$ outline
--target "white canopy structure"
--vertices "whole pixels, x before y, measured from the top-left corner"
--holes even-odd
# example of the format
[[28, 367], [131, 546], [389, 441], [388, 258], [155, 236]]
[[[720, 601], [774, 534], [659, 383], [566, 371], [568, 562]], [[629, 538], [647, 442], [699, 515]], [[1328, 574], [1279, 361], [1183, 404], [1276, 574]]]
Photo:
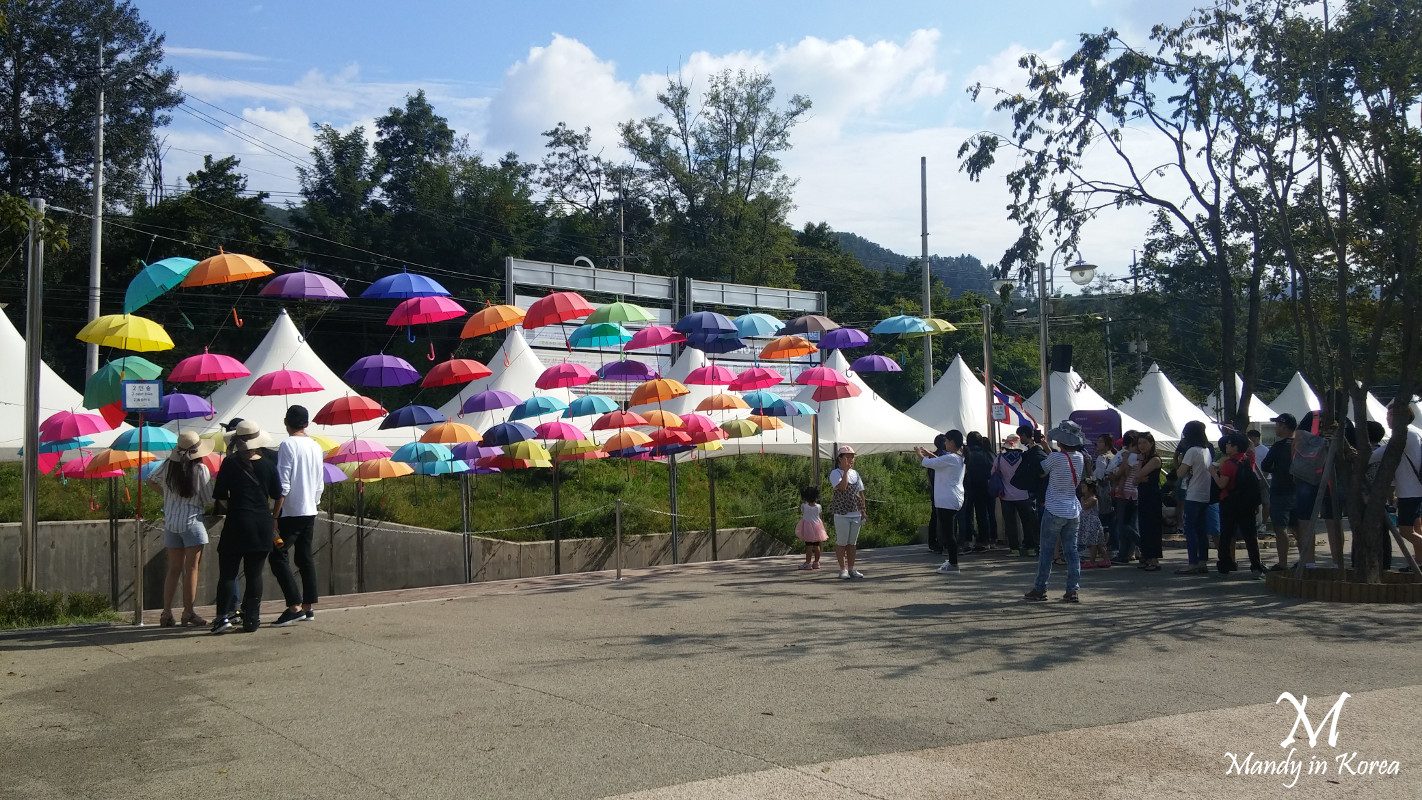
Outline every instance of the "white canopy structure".
[[1299, 372], [1296, 372], [1292, 379], [1270, 405], [1277, 414], [1287, 413], [1294, 416], [1296, 420], [1301, 419], [1310, 411], [1317, 411], [1321, 409], [1320, 400]]
[[1158, 365], [1153, 363], [1142, 379], [1140, 386], [1135, 395], [1121, 405], [1120, 410], [1134, 417], [1164, 435], [1167, 440], [1180, 440], [1184, 425], [1192, 421], [1199, 421], [1205, 424], [1209, 441], [1216, 441], [1222, 434], [1218, 426], [1201, 409], [1190, 402], [1168, 379]]
[[[726, 391], [726, 387], [690, 384], [686, 384], [686, 378], [691, 372], [708, 364], [705, 353], [699, 350], [687, 347], [680, 355], [663, 376], [684, 383], [690, 394], [664, 401], [660, 407], [664, 410], [679, 415], [696, 413], [696, 407], [709, 396]], [[722, 422], [731, 417], [723, 418], [717, 415], [716, 420]], [[745, 416], [744, 411], [731, 416]]]
[[1131, 430], [1150, 432], [1158, 442], [1178, 441], [1178, 437], [1172, 437], [1114, 406], [1097, 392], [1073, 369], [1067, 373], [1053, 371], [1049, 373], [1049, 384], [1051, 388], [1051, 404], [1053, 420], [1050, 425], [1043, 417], [1041, 407], [1042, 393], [1040, 389], [1024, 403], [1024, 410], [1035, 418], [1041, 426], [1049, 428], [1057, 422], [1067, 419], [1073, 411], [1113, 410], [1120, 414], [1122, 431]]
[[984, 385], [962, 359], [961, 355], [957, 355], [931, 390], [904, 413], [940, 433], [955, 429], [963, 432], [976, 431], [983, 433], [988, 431], [988, 417]]
[[[0, 383], [0, 460], [9, 461], [17, 459], [25, 437], [25, 369], [26, 341], [4, 313], [0, 313], [0, 374], [5, 377]], [[51, 415], [60, 411], [84, 412], [83, 398], [45, 363], [40, 361], [40, 407], [38, 419], [42, 422]], [[97, 448], [105, 446], [113, 440], [114, 432], [85, 437], [94, 440]]]
[[[1276, 411], [1269, 405], [1265, 403], [1256, 395], [1251, 395], [1249, 406], [1249, 419], [1251, 423], [1270, 421], [1277, 415]], [[1210, 395], [1201, 407], [1203, 411], [1216, 419], [1233, 415], [1227, 413], [1223, 408], [1223, 383], [1215, 394]], [[1236, 397], [1244, 390], [1242, 377], [1236, 373], [1235, 378]]]
[[[576, 396], [566, 388], [544, 390], [536, 388], [536, 382], [545, 368], [518, 327], [509, 328], [503, 344], [486, 363], [492, 373], [489, 377], [466, 384], [438, 410], [448, 419], [472, 426], [481, 433], [492, 425], [506, 421], [511, 409], [502, 409], [490, 412], [476, 412], [461, 416], [461, 403], [478, 392], [489, 390], [504, 390], [524, 400], [535, 394], [554, 397], [569, 404]], [[586, 432], [589, 420], [571, 420]], [[408, 431], [401, 440], [409, 441]], [[555, 419], [550, 415], [542, 421]], [[369, 425], [378, 426], [373, 420]]]

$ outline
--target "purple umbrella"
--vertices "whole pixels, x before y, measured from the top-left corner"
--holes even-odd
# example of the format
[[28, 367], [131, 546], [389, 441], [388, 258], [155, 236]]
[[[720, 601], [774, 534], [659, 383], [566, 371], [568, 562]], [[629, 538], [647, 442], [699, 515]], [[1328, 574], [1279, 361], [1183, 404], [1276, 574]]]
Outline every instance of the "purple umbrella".
[[215, 412], [213, 406], [205, 399], [198, 395], [183, 393], [173, 393], [164, 395], [161, 401], [161, 409], [157, 412], [150, 412], [146, 415], [148, 420], [159, 424], [177, 420], [204, 417], [211, 417]]
[[449, 296], [450, 292], [437, 282], [423, 275], [405, 272], [379, 278], [359, 296], [364, 299], [406, 299], [427, 296]]
[[850, 328], [840, 328], [821, 333], [818, 344], [820, 350], [855, 348], [865, 346], [871, 342], [869, 336], [861, 330]]
[[340, 468], [333, 464], [329, 463], [323, 463], [323, 482], [327, 484], [336, 483], [345, 481], [348, 477]]
[[[863, 356], [857, 359], [850, 365], [850, 369], [857, 373], [878, 372], [901, 372], [901, 366], [893, 360], [882, 355], [875, 354]], [[830, 333], [837, 333], [837, 330]]]
[[659, 373], [648, 364], [634, 360], [626, 360], [607, 363], [598, 369], [597, 373], [598, 377], [605, 380], [629, 382], [642, 382], [657, 378]]
[[479, 412], [485, 412], [519, 405], [523, 401], [516, 394], [503, 390], [486, 390], [475, 394], [464, 401], [461, 407], [461, 413], [465, 414]]
[[321, 275], [303, 271], [284, 274], [269, 281], [260, 292], [260, 296], [294, 299], [327, 300], [349, 299], [347, 295], [335, 282]]
[[733, 322], [724, 315], [709, 311], [700, 311], [686, 315], [675, 324], [674, 330], [689, 336], [695, 334], [717, 335], [724, 334], [736, 334], [738, 330]]
[[723, 354], [746, 348], [745, 342], [734, 334], [723, 335], [713, 334], [691, 334], [687, 336], [686, 346], [710, 354]]
[[479, 458], [499, 456], [504, 455], [501, 447], [484, 445], [480, 442], [461, 442], [450, 447], [454, 459], [472, 462]]
[[432, 407], [421, 405], [408, 405], [396, 409], [388, 414], [378, 428], [383, 430], [404, 427], [409, 427], [421, 425], [431, 425], [447, 421], [445, 417]]
[[492, 426], [484, 432], [482, 441], [488, 445], [507, 445], [526, 440], [535, 438], [533, 429], [523, 423], [515, 422], [507, 422]]
[[386, 355], [382, 353], [361, 358], [344, 374], [345, 382], [366, 387], [386, 387], [407, 385], [420, 380], [420, 374], [406, 361], [398, 357]]

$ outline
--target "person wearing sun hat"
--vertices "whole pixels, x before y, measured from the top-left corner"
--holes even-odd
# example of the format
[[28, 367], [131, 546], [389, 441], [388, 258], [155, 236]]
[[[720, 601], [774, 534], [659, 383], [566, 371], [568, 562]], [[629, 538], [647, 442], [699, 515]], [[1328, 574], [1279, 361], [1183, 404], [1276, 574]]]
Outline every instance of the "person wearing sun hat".
[[1051, 453], [1042, 463], [1042, 471], [1046, 479], [1046, 486], [1041, 525], [1038, 570], [1034, 588], [1025, 594], [1027, 600], [1043, 601], [1047, 599], [1046, 590], [1051, 571], [1056, 543], [1060, 537], [1068, 568], [1066, 590], [1060, 601], [1068, 603], [1078, 603], [1081, 566], [1077, 540], [1082, 509], [1077, 490], [1087, 473], [1087, 464], [1083, 451], [1085, 440], [1080, 424], [1066, 419], [1048, 433], [1047, 439], [1057, 444], [1060, 451]]
[[176, 624], [171, 610], [176, 590], [181, 582], [183, 590], [183, 612], [180, 623], [185, 626], [206, 626], [207, 621], [195, 613], [196, 586], [201, 555], [208, 539], [204, 515], [206, 506], [212, 502], [212, 477], [201, 459], [213, 451], [213, 441], [200, 438], [194, 431], [183, 431], [163, 464], [148, 477], [147, 483], [162, 494], [164, 511], [164, 544], [167, 560], [160, 625], [168, 628]]
[[218, 615], [212, 626], [212, 633], [224, 633], [234, 628], [230, 620], [238, 571], [245, 572], [246, 582], [242, 602], [242, 631], [251, 632], [258, 628], [264, 569], [274, 544], [271, 503], [282, 496], [274, 461], [262, 455], [262, 449], [270, 445], [270, 437], [254, 421], [242, 420], [227, 437], [227, 457], [219, 470], [214, 486], [213, 498], [225, 504], [227, 518], [217, 546], [219, 562]]

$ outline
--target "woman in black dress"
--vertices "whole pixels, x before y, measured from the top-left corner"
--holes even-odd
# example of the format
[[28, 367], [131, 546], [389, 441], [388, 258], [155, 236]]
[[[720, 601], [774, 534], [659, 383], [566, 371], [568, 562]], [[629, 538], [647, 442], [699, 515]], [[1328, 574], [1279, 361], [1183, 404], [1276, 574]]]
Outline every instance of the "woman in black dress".
[[242, 604], [242, 630], [249, 633], [259, 627], [259, 609], [266, 561], [274, 547], [274, 526], [271, 508], [272, 502], [282, 496], [275, 463], [262, 455], [261, 449], [271, 444], [268, 435], [252, 421], [243, 421], [228, 437], [228, 453], [215, 480], [213, 498], [226, 506], [226, 520], [217, 547], [219, 563], [218, 607], [211, 631], [218, 635], [234, 628], [230, 620], [235, 594], [235, 583], [239, 571], [245, 572], [246, 581]]
[[1148, 571], [1160, 571], [1159, 560], [1163, 554], [1163, 540], [1162, 493], [1160, 484], [1161, 462], [1153, 435], [1144, 432], [1139, 434], [1137, 441], [1137, 465], [1135, 469], [1136, 486], [1138, 494], [1138, 521], [1141, 543], [1141, 567]]

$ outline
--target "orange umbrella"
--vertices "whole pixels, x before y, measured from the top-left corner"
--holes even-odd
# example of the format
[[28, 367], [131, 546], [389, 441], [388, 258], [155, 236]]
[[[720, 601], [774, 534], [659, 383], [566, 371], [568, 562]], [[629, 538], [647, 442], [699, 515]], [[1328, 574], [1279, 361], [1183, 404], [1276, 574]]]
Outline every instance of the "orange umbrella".
[[460, 338], [472, 338], [492, 333], [516, 326], [525, 318], [526, 311], [512, 305], [492, 305], [475, 313], [465, 324], [460, 334]]
[[689, 394], [690, 390], [680, 382], [673, 379], [659, 378], [644, 382], [634, 389], [628, 403], [629, 407], [634, 406], [658, 403]]
[[756, 415], [752, 414], [745, 418], [758, 426], [763, 430], [772, 430], [786, 427], [786, 424], [780, 419], [776, 417], [765, 415]]
[[599, 417], [592, 425], [592, 430], [605, 430], [649, 425], [648, 421], [641, 415], [635, 412], [617, 410], [606, 413]]
[[623, 430], [611, 437], [603, 443], [602, 448], [605, 452], [613, 452], [650, 444], [653, 440], [647, 435], [635, 430]]
[[433, 425], [426, 430], [418, 440], [423, 443], [454, 444], [469, 442], [479, 442], [482, 438], [479, 432], [471, 426], [456, 422], [445, 422]]
[[239, 254], [227, 254], [220, 249], [219, 254], [205, 259], [192, 268], [179, 286], [184, 287], [196, 287], [228, 283], [262, 277], [273, 274], [272, 270], [262, 262], [252, 257]]
[[763, 348], [760, 354], [760, 358], [771, 359], [789, 359], [807, 355], [817, 352], [818, 348], [807, 339], [797, 336], [783, 336], [772, 341]]
[[362, 463], [355, 470], [352, 476], [358, 480], [381, 479], [395, 478], [413, 474], [415, 470], [409, 464], [393, 461], [389, 458], [381, 458], [367, 461]]
[[699, 403], [695, 410], [700, 411], [719, 411], [742, 410], [748, 409], [749, 405], [739, 396], [734, 394], [719, 393], [709, 396]]
[[102, 452], [93, 457], [84, 471], [88, 474], [100, 473], [133, 468], [152, 461], [158, 457], [151, 452], [123, 451], [110, 449]]
[[643, 415], [647, 423], [653, 427], [662, 428], [680, 428], [684, 427], [684, 421], [676, 414], [659, 409], [650, 411]]

